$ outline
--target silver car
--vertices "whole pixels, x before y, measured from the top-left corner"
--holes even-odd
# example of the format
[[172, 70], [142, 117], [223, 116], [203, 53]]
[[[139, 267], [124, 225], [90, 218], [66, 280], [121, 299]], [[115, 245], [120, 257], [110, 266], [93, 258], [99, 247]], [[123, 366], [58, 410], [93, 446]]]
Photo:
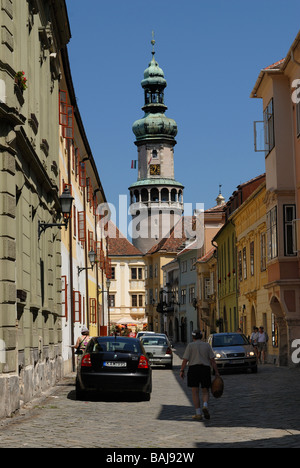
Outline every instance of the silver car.
[[164, 365], [167, 369], [172, 369], [173, 365], [173, 354], [172, 347], [166, 335], [160, 334], [143, 335], [140, 340], [147, 354], [150, 364], [157, 365]]
[[210, 335], [208, 341], [212, 348], [215, 354], [215, 360], [220, 371], [231, 370], [251, 370], [253, 373], [257, 373], [257, 360], [254, 348], [249, 342], [244, 334], [236, 333], [220, 333], [216, 334]]

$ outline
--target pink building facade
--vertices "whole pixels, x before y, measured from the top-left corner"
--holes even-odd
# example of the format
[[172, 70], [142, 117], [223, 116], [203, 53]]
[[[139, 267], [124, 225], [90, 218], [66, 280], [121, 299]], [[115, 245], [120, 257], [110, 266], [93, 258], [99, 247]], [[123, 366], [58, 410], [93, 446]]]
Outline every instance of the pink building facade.
[[265, 153], [266, 181], [267, 243], [267, 259], [268, 281], [265, 287], [268, 291], [268, 299], [278, 327], [278, 341], [280, 360], [279, 365], [293, 365], [292, 357], [295, 340], [300, 339], [300, 225], [300, 71], [300, 31], [285, 58], [261, 71], [251, 94], [251, 98], [261, 98], [263, 103], [263, 121], [256, 123], [256, 130], [260, 124], [263, 128], [264, 138], [263, 148], [256, 145], [256, 150]]

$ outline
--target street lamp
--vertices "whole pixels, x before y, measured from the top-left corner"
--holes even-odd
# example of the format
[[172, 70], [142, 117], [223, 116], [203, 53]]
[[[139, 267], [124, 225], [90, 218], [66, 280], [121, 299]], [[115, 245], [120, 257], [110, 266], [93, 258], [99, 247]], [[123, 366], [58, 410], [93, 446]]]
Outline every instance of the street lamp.
[[96, 254], [92, 249], [88, 254], [89, 259], [91, 266], [92, 267], [77, 267], [78, 269], [78, 277], [82, 271], [91, 269], [92, 270], [93, 270], [96, 260]]
[[42, 232], [51, 227], [58, 227], [60, 228], [64, 226], [67, 229], [72, 210], [72, 204], [74, 199], [71, 194], [70, 191], [69, 187], [65, 187], [63, 194], [59, 197], [61, 208], [61, 212], [65, 218], [65, 222], [63, 223], [43, 223], [39, 221], [38, 226], [38, 239], [40, 239], [40, 236]]

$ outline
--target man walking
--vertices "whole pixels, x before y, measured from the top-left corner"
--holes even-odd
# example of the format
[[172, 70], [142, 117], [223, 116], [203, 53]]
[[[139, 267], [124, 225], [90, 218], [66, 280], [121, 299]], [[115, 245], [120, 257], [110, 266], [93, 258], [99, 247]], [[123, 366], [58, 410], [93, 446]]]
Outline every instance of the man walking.
[[[209, 395], [209, 390], [211, 386], [211, 365], [213, 368], [216, 375], [220, 375], [214, 357], [214, 353], [211, 347], [208, 343], [202, 341], [202, 334], [198, 329], [192, 333], [193, 342], [188, 344], [184, 354], [180, 373], [180, 377], [184, 380], [184, 374], [187, 364], [189, 364], [189, 368], [187, 378], [188, 387], [192, 389], [192, 393], [193, 403], [197, 414], [193, 416], [193, 419], [198, 421], [202, 420], [202, 411], [205, 419], [210, 419], [210, 414], [208, 409]], [[203, 409], [201, 412], [200, 396], [199, 394], [200, 384], [202, 389]]]

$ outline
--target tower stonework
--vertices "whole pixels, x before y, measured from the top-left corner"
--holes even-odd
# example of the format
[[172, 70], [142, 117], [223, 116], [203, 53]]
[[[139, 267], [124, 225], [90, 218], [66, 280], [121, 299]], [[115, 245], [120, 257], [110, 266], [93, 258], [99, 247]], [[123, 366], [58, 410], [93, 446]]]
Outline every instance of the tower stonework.
[[153, 49], [151, 62], [145, 72], [141, 85], [144, 91], [144, 105], [142, 109], [145, 113], [144, 117], [133, 123], [133, 132], [137, 138], [135, 142], [138, 152], [138, 180], [129, 187], [130, 195], [130, 211], [132, 218], [132, 241], [135, 247], [145, 254], [151, 247], [169, 234], [170, 230], [183, 215], [183, 185], [175, 180], [174, 167], [174, 148], [176, 144], [177, 126], [176, 122], [165, 115], [167, 108], [165, 104], [164, 93], [167, 83], [162, 70], [155, 59], [154, 40], [152, 40]]

